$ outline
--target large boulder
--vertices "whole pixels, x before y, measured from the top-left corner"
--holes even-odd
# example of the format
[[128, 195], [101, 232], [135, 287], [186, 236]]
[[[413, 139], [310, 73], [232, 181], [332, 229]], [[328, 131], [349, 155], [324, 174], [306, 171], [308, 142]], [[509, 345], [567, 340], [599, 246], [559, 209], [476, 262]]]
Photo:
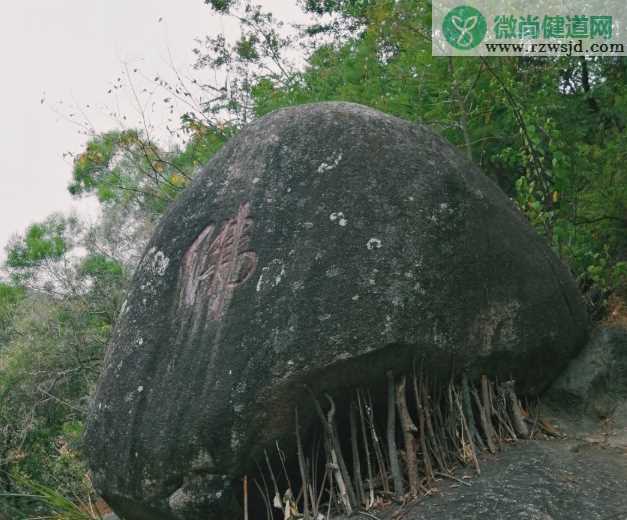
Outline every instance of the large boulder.
[[[516, 380], [522, 393], [535, 394], [546, 388], [586, 339], [586, 312], [569, 273], [501, 190], [442, 138], [425, 128], [352, 103], [325, 103], [280, 110], [249, 125], [213, 158], [159, 224], [139, 267], [109, 347], [88, 426], [87, 447], [96, 487], [119, 515], [129, 520], [238, 518], [232, 511], [238, 480], [273, 439], [293, 437], [293, 408], [303, 401], [305, 384], [317, 393], [375, 384], [387, 370], [404, 371], [416, 357], [432, 374], [447, 374], [452, 366], [473, 376], [483, 373]], [[301, 422], [308, 423], [314, 418], [305, 410]]]

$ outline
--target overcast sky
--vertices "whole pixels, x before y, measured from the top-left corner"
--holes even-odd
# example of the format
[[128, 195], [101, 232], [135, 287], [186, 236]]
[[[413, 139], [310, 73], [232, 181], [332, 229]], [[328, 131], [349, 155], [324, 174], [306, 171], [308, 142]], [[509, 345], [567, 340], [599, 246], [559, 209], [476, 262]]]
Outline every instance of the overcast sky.
[[[66, 118], [80, 107], [99, 131], [116, 127], [116, 122], [106, 114], [118, 105], [121, 113], [131, 114], [134, 108], [131, 96], [122, 90], [117, 97], [107, 93], [127, 62], [148, 76], [168, 73], [171, 60], [180, 71], [188, 70], [193, 62], [194, 39], [223, 31], [232, 36], [238, 35], [237, 24], [214, 14], [201, 0], [25, 0], [4, 3], [0, 23], [0, 67], [1, 73], [0, 106], [0, 260], [4, 257], [4, 248], [12, 234], [23, 231], [32, 222], [40, 221], [52, 212], [76, 209], [83, 214], [95, 214], [95, 203], [87, 201], [78, 203], [70, 198], [66, 188], [71, 178], [71, 158], [63, 158], [64, 152], [78, 153], [87, 138]], [[294, 0], [258, 0], [264, 6], [288, 20], [303, 20]]]

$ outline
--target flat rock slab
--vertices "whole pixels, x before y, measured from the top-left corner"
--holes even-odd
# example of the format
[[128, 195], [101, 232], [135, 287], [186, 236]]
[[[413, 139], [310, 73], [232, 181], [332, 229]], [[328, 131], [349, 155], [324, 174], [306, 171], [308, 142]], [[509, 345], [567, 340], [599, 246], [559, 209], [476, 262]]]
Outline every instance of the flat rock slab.
[[[484, 458], [481, 475], [467, 480], [468, 486], [446, 481], [439, 482], [440, 494], [400, 508], [394, 508], [359, 518], [376, 518], [383, 520], [627, 520], [627, 449], [607, 448], [575, 440], [555, 441], [530, 441], [508, 448], [496, 456]], [[341, 516], [333, 520], [346, 520]]]

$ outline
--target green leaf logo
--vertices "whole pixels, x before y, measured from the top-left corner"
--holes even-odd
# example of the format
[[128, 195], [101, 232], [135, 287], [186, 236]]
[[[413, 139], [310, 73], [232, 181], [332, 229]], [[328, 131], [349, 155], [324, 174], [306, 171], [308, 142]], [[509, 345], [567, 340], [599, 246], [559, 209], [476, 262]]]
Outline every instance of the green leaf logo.
[[447, 41], [455, 48], [461, 50], [469, 50], [479, 45], [485, 36], [487, 29], [487, 23], [485, 17], [474, 7], [463, 5], [453, 9], [445, 16], [442, 27], [443, 33]]

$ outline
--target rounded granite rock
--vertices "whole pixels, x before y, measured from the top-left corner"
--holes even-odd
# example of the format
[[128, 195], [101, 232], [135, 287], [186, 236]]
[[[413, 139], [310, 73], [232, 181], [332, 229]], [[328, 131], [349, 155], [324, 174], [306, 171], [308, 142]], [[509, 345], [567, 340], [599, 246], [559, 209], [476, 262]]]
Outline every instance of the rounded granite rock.
[[[408, 371], [414, 358], [435, 375], [457, 370], [516, 380], [522, 393], [537, 394], [550, 384], [587, 338], [587, 314], [569, 273], [505, 194], [454, 148], [431, 130], [359, 105], [344, 103], [324, 103], [279, 110], [250, 124], [219, 151], [161, 221], [143, 257], [114, 332], [88, 422], [87, 447], [95, 485], [117, 513], [127, 520], [236, 519], [238, 480], [275, 439], [293, 438], [293, 410], [305, 397], [305, 384], [314, 391], [341, 394], [350, 387], [376, 385], [388, 370]], [[301, 420], [306, 426], [315, 418], [304, 409]]]

